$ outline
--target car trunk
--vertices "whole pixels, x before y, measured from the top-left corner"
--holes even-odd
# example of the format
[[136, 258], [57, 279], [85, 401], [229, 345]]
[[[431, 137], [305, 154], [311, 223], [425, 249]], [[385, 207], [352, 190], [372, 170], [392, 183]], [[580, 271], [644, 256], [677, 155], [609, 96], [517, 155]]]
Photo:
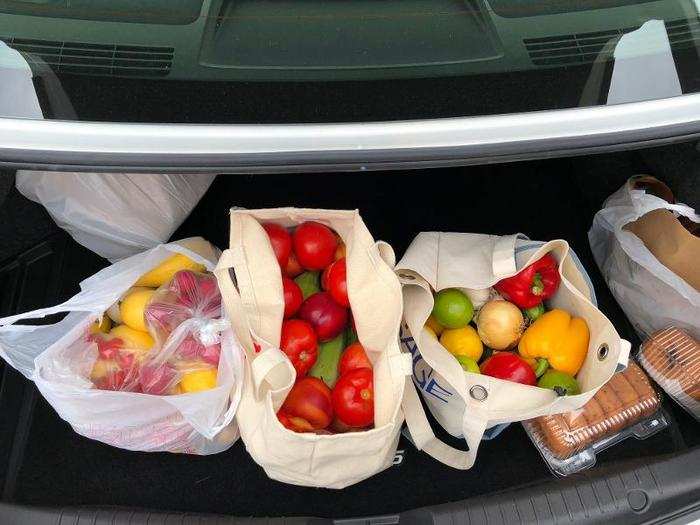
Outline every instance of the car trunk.
[[[553, 478], [520, 424], [511, 424], [500, 436], [481, 445], [478, 460], [470, 471], [457, 471], [441, 465], [416, 449], [402, 436], [395, 466], [363, 482], [340, 491], [296, 487], [269, 480], [247, 454], [241, 441], [222, 454], [201, 457], [162, 453], [136, 453], [117, 449], [77, 435], [53, 410], [32, 385], [12, 369], [4, 367], [0, 397], [0, 473], [4, 473], [3, 502], [45, 507], [109, 506], [242, 516], [308, 516], [343, 518], [393, 515], [417, 508], [496, 494], [548, 482]], [[699, 154], [692, 143], [632, 152], [462, 168], [380, 172], [242, 175], [220, 175], [173, 239], [199, 234], [223, 249], [228, 245], [228, 210], [232, 205], [253, 208], [291, 205], [301, 207], [358, 208], [374, 237], [390, 242], [399, 257], [418, 232], [436, 230], [504, 234], [521, 232], [534, 239], [567, 239], [591, 276], [599, 306], [635, 349], [640, 341], [597, 270], [586, 236], [594, 215], [605, 199], [631, 175], [642, 173], [657, 175], [676, 191], [678, 199], [698, 208]], [[54, 225], [43, 210], [12, 190], [1, 207], [4, 263], [0, 270], [3, 315], [47, 305], [75, 293], [78, 282], [108, 263], [75, 243]], [[686, 453], [700, 444], [697, 423], [669, 399], [664, 400], [670, 427], [646, 440], [630, 439], [601, 453], [591, 474], [616, 471]], [[517, 512], [521, 522], [531, 517]], [[502, 515], [492, 521], [509, 521]], [[579, 496], [583, 510], [585, 496]]]

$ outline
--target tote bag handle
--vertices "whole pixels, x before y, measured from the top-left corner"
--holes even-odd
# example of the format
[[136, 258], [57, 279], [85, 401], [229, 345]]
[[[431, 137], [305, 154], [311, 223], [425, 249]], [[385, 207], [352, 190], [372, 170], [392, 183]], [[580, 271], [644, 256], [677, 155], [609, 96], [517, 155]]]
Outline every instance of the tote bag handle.
[[222, 254], [214, 271], [226, 311], [234, 331], [245, 351], [251, 367], [251, 373], [257, 399], [261, 399], [266, 385], [273, 391], [283, 390], [293, 384], [296, 374], [294, 369], [286, 355], [279, 349], [268, 344], [258, 347], [253, 339], [254, 333], [249, 324], [245, 308], [238, 290], [231, 279], [230, 270], [235, 268], [236, 262], [239, 258], [234, 249], [227, 249]]
[[466, 411], [463, 417], [462, 425], [463, 435], [468, 447], [467, 451], [460, 450], [445, 443], [435, 436], [422, 405], [413, 381], [410, 376], [406, 378], [404, 391], [403, 408], [407, 426], [414, 444], [417, 449], [421, 450], [442, 463], [455, 469], [464, 470], [470, 469], [474, 465], [481, 440], [488, 425], [488, 421]]
[[518, 239], [527, 239], [527, 237], [521, 234], [513, 234], [499, 237], [494, 244], [492, 256], [492, 270], [493, 276], [499, 279], [508, 276], [515, 274], [517, 271], [515, 252], [516, 243]]

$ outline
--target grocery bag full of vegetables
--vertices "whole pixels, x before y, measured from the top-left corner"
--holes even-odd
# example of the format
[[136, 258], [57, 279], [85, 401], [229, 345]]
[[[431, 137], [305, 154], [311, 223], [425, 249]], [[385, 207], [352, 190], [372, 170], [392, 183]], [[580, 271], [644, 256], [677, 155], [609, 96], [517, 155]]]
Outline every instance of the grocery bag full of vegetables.
[[410, 356], [401, 353], [398, 337], [402, 310], [401, 286], [393, 270], [394, 253], [386, 243], [375, 242], [357, 211], [282, 208], [257, 210], [232, 210], [230, 248], [223, 253], [216, 271], [223, 299], [237, 334], [246, 350], [246, 378], [237, 419], [242, 439], [254, 460], [274, 479], [292, 484], [341, 489], [391, 466], [404, 417], [401, 407], [405, 385], [410, 383]]
[[478, 234], [428, 232], [417, 236], [396, 268], [403, 285], [404, 319], [401, 344], [413, 357], [413, 378], [427, 405], [440, 424], [451, 434], [466, 439], [469, 450], [462, 452], [441, 443], [427, 425], [408, 425], [417, 446], [454, 468], [467, 469], [473, 465], [483, 433], [490, 426], [574, 410], [584, 405], [618, 368], [626, 365], [630, 344], [621, 339], [610, 322], [596, 306], [592, 287], [583, 269], [566, 241], [535, 242], [520, 235], [502, 237]]

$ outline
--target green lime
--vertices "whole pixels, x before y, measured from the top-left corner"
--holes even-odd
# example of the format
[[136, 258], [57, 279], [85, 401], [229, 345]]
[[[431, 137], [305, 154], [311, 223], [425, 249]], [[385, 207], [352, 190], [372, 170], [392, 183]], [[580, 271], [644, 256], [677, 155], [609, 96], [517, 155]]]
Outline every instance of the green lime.
[[554, 390], [561, 396], [566, 395], [576, 395], [580, 393], [580, 388], [578, 383], [574, 377], [566, 373], [551, 369], [544, 373], [538, 381], [537, 386]]
[[436, 294], [432, 314], [437, 321], [443, 326], [450, 329], [461, 328], [467, 326], [473, 317], [473, 306], [468, 296], [459, 290], [454, 288], [442, 290]]
[[463, 355], [455, 355], [456, 358], [462, 367], [465, 371], [480, 374], [480, 370], [478, 365], [475, 360], [470, 358]]

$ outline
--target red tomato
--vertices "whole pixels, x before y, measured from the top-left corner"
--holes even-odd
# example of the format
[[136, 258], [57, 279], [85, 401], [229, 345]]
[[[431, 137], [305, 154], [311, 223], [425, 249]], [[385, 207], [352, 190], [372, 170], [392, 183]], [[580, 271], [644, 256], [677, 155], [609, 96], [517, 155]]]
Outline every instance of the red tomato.
[[341, 240], [338, 241], [338, 246], [335, 253], [335, 260], [338, 260], [346, 257], [346, 247], [345, 243]]
[[494, 354], [483, 362], [480, 367], [481, 374], [519, 383], [529, 385], [535, 385], [537, 381], [536, 376], [531, 366], [525, 361], [514, 353], [508, 352], [499, 352]]
[[333, 420], [329, 428], [332, 431], [336, 433], [346, 433], [355, 429], [345, 424], [336, 417]]
[[288, 231], [283, 227], [277, 224], [271, 223], [263, 224], [263, 227], [267, 233], [274, 252], [281, 269], [286, 269], [292, 249], [292, 238]]
[[283, 287], [285, 308], [284, 309], [284, 318], [286, 319], [292, 317], [297, 312], [303, 301], [303, 296], [300, 287], [291, 279], [287, 277], [283, 277]]
[[297, 373], [298, 378], [305, 376], [309, 370], [314, 364], [317, 358], [317, 337], [312, 325], [303, 320], [295, 319], [291, 319], [283, 322], [282, 327], [280, 345], [281, 349], [290, 359]]
[[367, 368], [372, 369], [372, 364], [367, 355], [361, 343], [357, 342], [348, 346], [341, 355], [338, 366], [338, 370], [339, 376], [343, 376], [349, 371], [360, 368]]
[[301, 266], [308, 270], [321, 270], [333, 262], [335, 257], [335, 252], [337, 248], [337, 240], [332, 230], [326, 226], [317, 222], [307, 221], [298, 226], [295, 231], [293, 237], [293, 241], [294, 251]]
[[374, 423], [373, 374], [372, 369], [364, 368], [358, 368], [347, 373], [339, 378], [332, 392], [333, 409], [341, 422], [351, 427], [366, 427]]
[[348, 318], [348, 310], [337, 304], [328, 292], [318, 292], [308, 297], [302, 304], [298, 312], [298, 316], [312, 325], [319, 340], [323, 342], [328, 341], [336, 337], [346, 327]]
[[336, 263], [332, 263], [332, 264], [325, 268], [322, 273], [321, 276], [320, 282], [321, 284], [321, 288], [326, 291], [330, 290], [329, 289], [329, 283], [328, 279], [330, 270], [334, 265]]
[[335, 301], [342, 306], [350, 307], [350, 304], [348, 296], [346, 274], [346, 258], [341, 258], [330, 266], [328, 269], [328, 290]]
[[278, 419], [283, 426], [288, 429], [297, 432], [313, 432], [314, 430], [310, 423], [305, 419], [299, 417], [291, 416], [282, 410], [280, 410], [277, 414]]
[[[313, 431], [325, 428], [331, 423], [333, 416], [333, 407], [331, 391], [323, 381], [314, 377], [304, 377], [295, 383], [288, 395], [278, 414], [282, 414], [281, 423], [294, 431], [303, 431], [306, 422]], [[286, 417], [288, 425], [282, 420]], [[294, 421], [297, 417], [302, 421]]]
[[285, 272], [288, 277], [293, 278], [301, 274], [304, 270], [299, 263], [294, 253], [295, 252], [291, 252], [289, 258], [286, 268]]

